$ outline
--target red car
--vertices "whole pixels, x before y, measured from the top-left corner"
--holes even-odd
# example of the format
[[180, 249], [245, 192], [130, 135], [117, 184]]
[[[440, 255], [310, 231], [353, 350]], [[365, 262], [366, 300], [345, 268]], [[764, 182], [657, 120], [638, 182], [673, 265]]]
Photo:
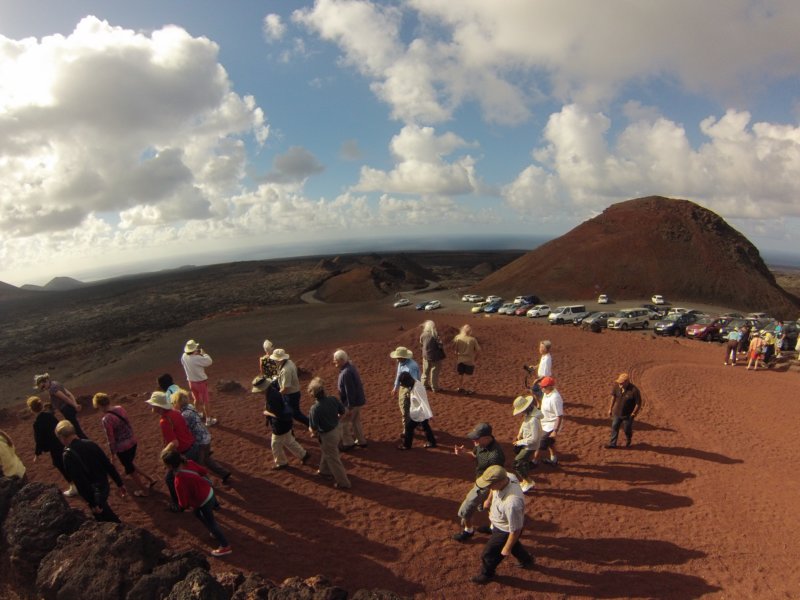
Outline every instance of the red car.
[[513, 314], [516, 316], [526, 316], [527, 312], [535, 305], [526, 303], [521, 305], [516, 309], [515, 310]]
[[717, 317], [702, 317], [696, 323], [686, 326], [686, 337], [706, 341], [721, 340], [720, 329], [727, 323], [728, 319]]

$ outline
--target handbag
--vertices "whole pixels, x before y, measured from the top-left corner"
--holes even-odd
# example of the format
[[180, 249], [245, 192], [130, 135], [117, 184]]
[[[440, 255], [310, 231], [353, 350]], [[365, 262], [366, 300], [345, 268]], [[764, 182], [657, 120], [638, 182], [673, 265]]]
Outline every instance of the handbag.
[[412, 421], [420, 423], [434, 417], [427, 399], [427, 394], [422, 384], [417, 381], [411, 391], [410, 397], [409, 416]]

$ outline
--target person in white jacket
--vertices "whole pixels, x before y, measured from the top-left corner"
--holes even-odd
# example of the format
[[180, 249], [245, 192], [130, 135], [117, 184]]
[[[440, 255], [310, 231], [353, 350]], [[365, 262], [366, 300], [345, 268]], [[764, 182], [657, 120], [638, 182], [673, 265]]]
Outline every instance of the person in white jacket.
[[429, 419], [432, 418], [433, 414], [427, 399], [427, 395], [423, 384], [415, 379], [410, 373], [404, 371], [399, 376], [398, 381], [400, 386], [410, 390], [408, 413], [403, 415], [405, 424], [403, 442], [397, 449], [406, 450], [411, 449], [414, 432], [417, 427], [422, 427], [425, 433], [427, 441], [424, 448], [435, 448], [437, 445], [435, 437], [429, 423]]
[[210, 411], [210, 401], [207, 377], [205, 369], [211, 365], [213, 361], [209, 355], [205, 353], [199, 343], [192, 339], [186, 342], [181, 360], [197, 411], [204, 417], [206, 426], [211, 426], [217, 424], [217, 419], [213, 418]]
[[531, 457], [539, 446], [542, 436], [542, 428], [541, 421], [543, 414], [536, 406], [534, 396], [520, 396], [515, 399], [513, 405], [513, 416], [523, 415], [523, 419], [516, 439], [513, 444], [515, 449], [514, 470], [520, 478], [521, 488], [524, 494], [534, 488], [535, 483], [530, 475], [531, 465]]

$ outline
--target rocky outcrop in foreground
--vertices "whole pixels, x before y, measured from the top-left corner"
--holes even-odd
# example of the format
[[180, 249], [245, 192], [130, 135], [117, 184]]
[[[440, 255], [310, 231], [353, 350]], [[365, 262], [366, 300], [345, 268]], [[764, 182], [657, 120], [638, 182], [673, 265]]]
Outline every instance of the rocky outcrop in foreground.
[[82, 511], [71, 508], [56, 487], [37, 482], [25, 485], [18, 479], [0, 478], [0, 555], [2, 583], [20, 598], [41, 598], [47, 600], [161, 600], [347, 600], [402, 600], [402, 596], [383, 590], [359, 590], [351, 595], [322, 576], [305, 579], [289, 578], [278, 585], [261, 575], [232, 572], [212, 574], [206, 557], [195, 551], [177, 553], [167, 549], [165, 542], [148, 531], [123, 524], [99, 523], [87, 517]]

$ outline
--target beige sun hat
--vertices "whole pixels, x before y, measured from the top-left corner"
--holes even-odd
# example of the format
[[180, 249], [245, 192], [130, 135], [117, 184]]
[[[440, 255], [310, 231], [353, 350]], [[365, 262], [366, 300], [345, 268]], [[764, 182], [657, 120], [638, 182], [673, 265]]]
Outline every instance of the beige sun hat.
[[513, 415], [515, 416], [520, 414], [526, 411], [531, 405], [534, 401], [534, 397], [530, 395], [528, 396], [519, 396], [514, 400], [513, 405]]
[[278, 361], [289, 360], [290, 356], [285, 350], [281, 348], [276, 348], [272, 353], [269, 358], [273, 360]]
[[391, 354], [390, 352], [390, 357], [396, 359], [409, 359], [413, 357], [413, 352], [407, 348], [400, 346], [395, 349]]
[[187, 341], [184, 347], [184, 353], [190, 354], [194, 352], [199, 348], [200, 344], [193, 339], [189, 339], [191, 340]]
[[173, 408], [165, 393], [160, 391], [156, 391], [152, 393], [150, 398], [145, 402], [148, 404], [155, 407], [160, 408], [167, 410], [171, 410]]

